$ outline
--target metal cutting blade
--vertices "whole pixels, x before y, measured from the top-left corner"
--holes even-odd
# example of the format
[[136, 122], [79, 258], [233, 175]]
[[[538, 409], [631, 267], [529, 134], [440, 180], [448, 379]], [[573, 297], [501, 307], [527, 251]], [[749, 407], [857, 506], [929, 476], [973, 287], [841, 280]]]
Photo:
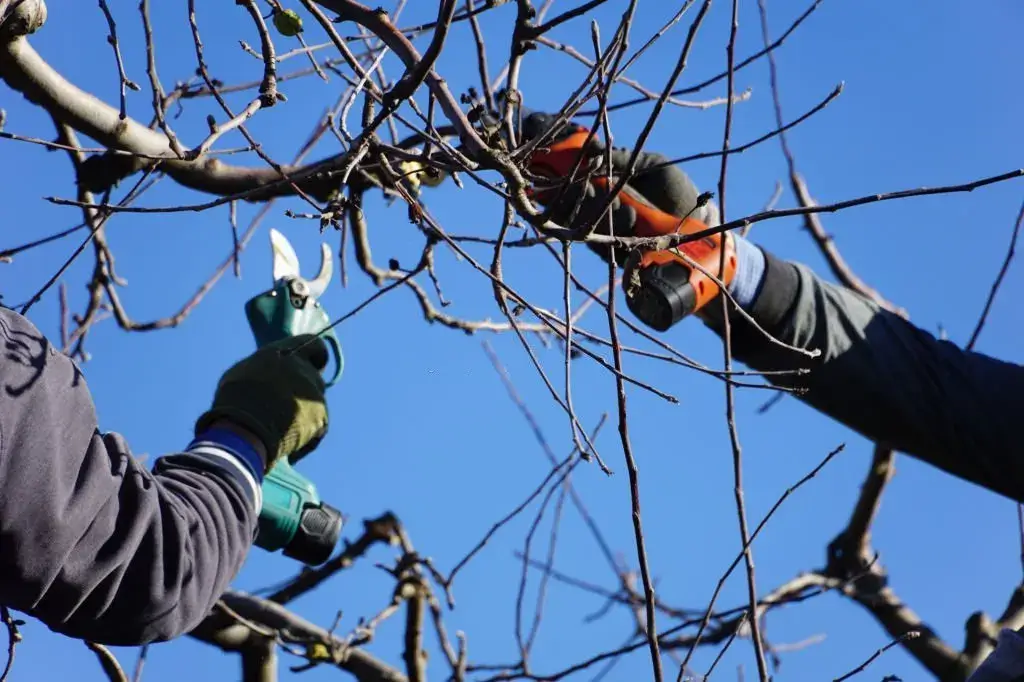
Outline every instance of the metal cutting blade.
[[284, 279], [296, 278], [300, 277], [300, 269], [298, 257], [290, 243], [285, 236], [275, 229], [271, 228], [270, 234], [273, 256], [273, 279], [276, 284]]
[[273, 255], [273, 279], [276, 284], [284, 280], [301, 279], [307, 284], [309, 293], [314, 299], [318, 299], [326, 289], [333, 275], [332, 249], [325, 243], [321, 243], [321, 258], [320, 269], [316, 277], [310, 280], [302, 279], [298, 256], [287, 238], [273, 227], [270, 232]]

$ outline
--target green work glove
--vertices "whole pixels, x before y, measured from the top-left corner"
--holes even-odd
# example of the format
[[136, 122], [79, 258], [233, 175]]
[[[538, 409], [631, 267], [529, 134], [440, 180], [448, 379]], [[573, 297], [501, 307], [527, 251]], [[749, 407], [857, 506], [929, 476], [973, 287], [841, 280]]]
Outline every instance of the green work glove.
[[211, 408], [196, 421], [196, 436], [221, 419], [249, 431], [266, 447], [267, 458], [265, 471], [269, 472], [278, 460], [285, 457], [295, 461], [315, 448], [327, 432], [328, 416], [325, 398], [325, 382], [321, 375], [328, 362], [328, 353], [325, 343], [317, 336], [303, 335], [285, 339], [262, 347], [227, 370], [218, 383]]
[[[688, 216], [702, 221], [711, 226], [719, 224], [718, 209], [712, 201], [695, 210], [700, 192], [687, 174], [674, 165], [658, 166], [668, 160], [664, 155], [642, 151], [638, 156], [634, 177], [627, 186], [661, 210], [681, 218]], [[584, 183], [580, 180], [568, 186], [562, 198], [552, 210], [551, 219], [555, 222], [574, 229], [593, 222], [596, 213], [603, 205], [608, 193], [590, 183]], [[613, 236], [626, 237], [634, 236], [635, 211], [616, 197], [611, 206]], [[595, 137], [581, 170], [592, 167], [595, 175], [605, 175], [605, 145]], [[612, 186], [626, 170], [632, 151], [624, 148], [613, 148], [611, 155]], [[539, 134], [549, 125], [550, 115], [535, 112], [525, 119], [523, 126], [524, 136]], [[588, 247], [605, 260], [609, 260], [611, 250], [607, 245], [587, 242]], [[607, 215], [594, 229], [597, 234], [608, 234]], [[619, 248], [616, 252], [616, 265], [621, 267], [625, 259], [625, 249]], [[573, 218], [578, 200], [581, 205]]]

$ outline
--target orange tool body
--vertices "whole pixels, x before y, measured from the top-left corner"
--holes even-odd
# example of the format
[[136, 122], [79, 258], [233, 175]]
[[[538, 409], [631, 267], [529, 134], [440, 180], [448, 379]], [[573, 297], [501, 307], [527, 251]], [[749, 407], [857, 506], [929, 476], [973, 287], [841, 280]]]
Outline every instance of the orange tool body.
[[[722, 234], [713, 234], [663, 250], [641, 249], [632, 252], [625, 262], [623, 284], [630, 310], [647, 325], [659, 331], [665, 331], [684, 317], [696, 313], [719, 294], [719, 285], [702, 270], [713, 273], [728, 287], [735, 275], [736, 257], [733, 241]], [[634, 234], [638, 237], [656, 237], [679, 233], [693, 234], [707, 229], [708, 225], [693, 217], [676, 217], [654, 206], [626, 185], [618, 196], [619, 200], [633, 208], [636, 216]], [[589, 136], [588, 130], [570, 124], [569, 132], [534, 151], [531, 161], [531, 169], [534, 173], [555, 179], [569, 178]], [[553, 202], [559, 191], [558, 187], [549, 189], [535, 189], [531, 194], [542, 203]], [[608, 177], [594, 177], [590, 180], [594, 185], [608, 191]], [[725, 248], [725, 274], [719, 274], [721, 249]], [[587, 170], [582, 168], [577, 173], [582, 176]]]

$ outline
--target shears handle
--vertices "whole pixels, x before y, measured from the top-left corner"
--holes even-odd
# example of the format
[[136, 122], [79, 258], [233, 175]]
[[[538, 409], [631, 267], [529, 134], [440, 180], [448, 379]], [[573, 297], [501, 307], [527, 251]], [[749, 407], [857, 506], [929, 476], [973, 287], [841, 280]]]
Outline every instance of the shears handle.
[[296, 296], [288, 282], [282, 282], [274, 288], [251, 299], [245, 304], [245, 313], [258, 347], [286, 338], [306, 334], [318, 334], [328, 347], [334, 360], [334, 368], [329, 378], [325, 382], [328, 387], [332, 386], [339, 380], [344, 368], [344, 357], [339, 339], [330, 324], [330, 319], [318, 301], [311, 297]]
[[328, 346], [334, 359], [334, 368], [330, 378], [325, 382], [327, 387], [333, 386], [338, 380], [343, 372], [344, 360], [340, 342], [333, 328], [330, 328], [320, 334], [320, 338], [323, 339]]
[[[736, 256], [733, 240], [725, 234], [711, 234], [702, 238], [659, 251], [644, 249], [632, 251], [626, 262], [623, 284], [629, 309], [647, 325], [659, 331], [665, 331], [684, 317], [696, 313], [719, 294], [719, 286], [706, 272], [716, 273], [718, 279], [728, 285], [736, 274]], [[638, 237], [655, 237], [673, 234], [692, 234], [704, 231], [709, 226], [694, 217], [680, 218], [659, 209], [627, 185], [619, 195], [619, 200], [633, 209], [635, 214], [633, 233]], [[578, 127], [535, 152], [530, 165], [537, 174], [556, 179], [569, 177], [590, 135], [585, 129]], [[557, 189], [545, 188], [534, 192], [534, 196], [542, 203], [549, 203], [557, 197]], [[589, 180], [606, 192], [610, 190], [607, 177], [598, 176]], [[722, 250], [726, 252], [724, 272], [718, 273]]]

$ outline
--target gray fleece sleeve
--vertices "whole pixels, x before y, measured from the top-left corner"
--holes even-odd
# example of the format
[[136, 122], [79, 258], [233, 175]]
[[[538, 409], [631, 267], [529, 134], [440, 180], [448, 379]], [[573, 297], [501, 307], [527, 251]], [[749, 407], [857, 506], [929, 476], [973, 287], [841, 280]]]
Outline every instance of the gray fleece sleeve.
[[258, 511], [244, 476], [214, 455], [185, 452], [159, 459], [151, 473], [134, 458], [121, 436], [100, 433], [91, 396], [81, 373], [72, 361], [53, 347], [29, 321], [9, 310], [0, 309], [0, 603], [37, 618], [56, 632], [113, 645], [133, 645], [173, 638], [194, 628], [209, 612], [238, 571], [254, 538]]
[[[964, 350], [921, 329], [849, 289], [825, 282], [804, 265], [781, 260], [763, 250], [766, 268], [761, 288], [749, 311], [754, 320], [779, 340], [802, 349], [820, 349], [821, 355], [813, 360], [770, 343], [734, 310], [730, 313], [734, 358], [760, 371], [808, 368], [808, 374], [768, 377], [776, 384], [806, 389], [800, 399], [866, 437], [918, 458], [949, 473], [1017, 501], [1024, 502], [1024, 450], [1018, 425], [1024, 413], [1024, 367]], [[705, 324], [722, 334], [721, 306], [716, 302], [706, 308]]]
[[1024, 637], [1018, 632], [1008, 629], [1004, 629], [999, 632], [996, 647], [990, 654], [968, 678], [966, 682], [1021, 682], [1024, 678]]

